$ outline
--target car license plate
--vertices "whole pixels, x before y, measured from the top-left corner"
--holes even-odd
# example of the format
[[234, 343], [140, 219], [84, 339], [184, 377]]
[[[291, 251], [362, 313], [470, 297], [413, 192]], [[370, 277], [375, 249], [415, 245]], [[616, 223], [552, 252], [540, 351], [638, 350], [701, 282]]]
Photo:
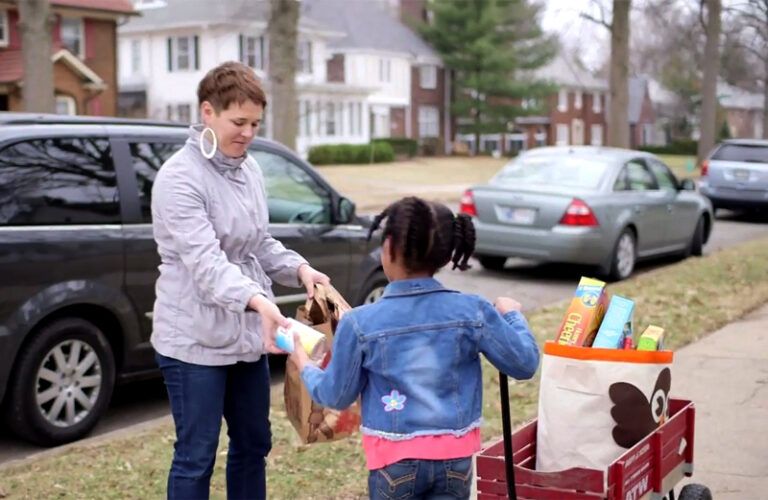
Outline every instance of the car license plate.
[[737, 169], [733, 171], [733, 175], [736, 180], [741, 181], [745, 181], [749, 179], [750, 178], [750, 174], [749, 170], [743, 169]]
[[528, 208], [504, 207], [497, 207], [497, 215], [500, 221], [511, 224], [526, 225], [531, 225], [534, 223], [536, 215], [536, 210]]

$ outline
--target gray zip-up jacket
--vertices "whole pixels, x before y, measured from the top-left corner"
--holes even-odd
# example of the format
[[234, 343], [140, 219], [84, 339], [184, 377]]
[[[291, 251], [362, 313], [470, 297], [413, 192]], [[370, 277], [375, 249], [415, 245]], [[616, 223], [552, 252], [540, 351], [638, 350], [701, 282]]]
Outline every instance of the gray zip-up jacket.
[[263, 177], [257, 162], [249, 156], [237, 159], [227, 158], [219, 150], [211, 160], [206, 159], [199, 150], [201, 126], [192, 126], [186, 144], [161, 167], [154, 182], [152, 194], [153, 231], [161, 261], [154, 308], [151, 343], [159, 354], [191, 363], [205, 365], [225, 365], [243, 361], [256, 361], [264, 353], [259, 315], [253, 311], [246, 311], [249, 300], [259, 293], [272, 299], [271, 280], [287, 286], [299, 287], [298, 267], [307, 261], [271, 237], [268, 231], [268, 211]]

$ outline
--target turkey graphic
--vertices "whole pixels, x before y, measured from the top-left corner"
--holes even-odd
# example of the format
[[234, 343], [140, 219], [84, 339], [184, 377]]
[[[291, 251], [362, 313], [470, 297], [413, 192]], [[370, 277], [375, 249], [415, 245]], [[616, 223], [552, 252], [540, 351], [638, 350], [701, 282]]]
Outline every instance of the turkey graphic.
[[646, 398], [645, 394], [634, 385], [625, 382], [613, 383], [609, 389], [609, 396], [613, 404], [611, 414], [616, 424], [612, 432], [613, 438], [617, 445], [629, 449], [652, 432], [668, 418], [668, 401], [671, 384], [671, 372], [669, 368], [665, 368], [658, 375], [650, 400]]

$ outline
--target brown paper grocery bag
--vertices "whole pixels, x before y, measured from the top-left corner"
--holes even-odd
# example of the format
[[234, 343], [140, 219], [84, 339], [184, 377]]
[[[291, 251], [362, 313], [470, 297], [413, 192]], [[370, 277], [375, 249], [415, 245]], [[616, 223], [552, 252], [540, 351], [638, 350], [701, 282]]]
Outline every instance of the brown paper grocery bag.
[[[313, 402], [301, 379], [297, 366], [289, 359], [286, 363], [286, 371], [284, 387], [284, 397], [287, 416], [299, 435], [301, 442], [306, 444], [338, 440], [349, 436], [359, 429], [361, 419], [359, 400], [347, 409], [340, 411], [325, 408]], [[297, 309], [296, 319], [326, 334], [326, 346], [330, 349], [334, 333], [342, 314], [352, 308], [332, 286], [316, 285], [314, 298]], [[329, 349], [318, 363], [321, 368], [325, 368], [330, 361], [331, 353]]]

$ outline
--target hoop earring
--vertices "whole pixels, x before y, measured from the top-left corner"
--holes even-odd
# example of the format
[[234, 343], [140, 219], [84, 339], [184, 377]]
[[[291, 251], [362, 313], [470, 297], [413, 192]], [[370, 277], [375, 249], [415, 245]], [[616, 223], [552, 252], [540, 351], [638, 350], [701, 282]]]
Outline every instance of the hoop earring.
[[[209, 127], [205, 127], [201, 133], [200, 137], [199, 146], [201, 154], [207, 159], [211, 159], [214, 157], [217, 150], [218, 144], [217, 138], [215, 132]], [[210, 132], [212, 138], [213, 147], [211, 151], [205, 151], [204, 141], [206, 132]]]

